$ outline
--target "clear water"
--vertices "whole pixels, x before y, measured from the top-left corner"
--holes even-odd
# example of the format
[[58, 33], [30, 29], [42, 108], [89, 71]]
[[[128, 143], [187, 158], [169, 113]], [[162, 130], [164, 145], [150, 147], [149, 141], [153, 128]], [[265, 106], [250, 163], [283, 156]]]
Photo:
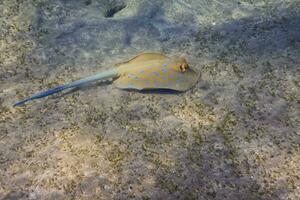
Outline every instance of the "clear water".
[[[299, 62], [300, 4], [298, 0], [283, 1], [279, 0], [168, 0], [164, 1], [128, 0], [76, 0], [0, 0], [0, 199], [183, 199], [300, 199], [299, 183], [300, 169], [299, 146], [300, 142], [299, 127]], [[34, 93], [114, 67], [114, 64], [130, 58], [139, 53], [151, 51], [186, 57], [190, 65], [201, 73], [201, 79], [193, 89], [184, 93], [139, 92], [118, 90], [109, 81], [36, 101], [19, 108], [11, 107], [13, 103]]]

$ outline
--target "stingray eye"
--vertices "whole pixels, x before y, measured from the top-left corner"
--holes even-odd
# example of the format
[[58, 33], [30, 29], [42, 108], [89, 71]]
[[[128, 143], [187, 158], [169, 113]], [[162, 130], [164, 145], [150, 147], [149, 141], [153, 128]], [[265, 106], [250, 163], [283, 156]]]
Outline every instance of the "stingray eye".
[[188, 64], [184, 63], [185, 64], [181, 64], [180, 67], [181, 72], [185, 72], [188, 67]]

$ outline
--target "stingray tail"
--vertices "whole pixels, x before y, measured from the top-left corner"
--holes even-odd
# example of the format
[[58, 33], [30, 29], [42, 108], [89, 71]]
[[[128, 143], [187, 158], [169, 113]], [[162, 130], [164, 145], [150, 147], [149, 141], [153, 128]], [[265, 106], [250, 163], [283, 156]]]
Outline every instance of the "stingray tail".
[[34, 95], [33, 96], [18, 102], [13, 105], [14, 106], [20, 106], [29, 101], [33, 101], [32, 100], [41, 98], [57, 93], [66, 89], [72, 88], [79, 87], [88, 83], [92, 82], [109, 78], [113, 78], [117, 76], [117, 70], [113, 69], [115, 70], [111, 70], [107, 71], [82, 79], [76, 81], [63, 85], [53, 88], [43, 92], [38, 93]]

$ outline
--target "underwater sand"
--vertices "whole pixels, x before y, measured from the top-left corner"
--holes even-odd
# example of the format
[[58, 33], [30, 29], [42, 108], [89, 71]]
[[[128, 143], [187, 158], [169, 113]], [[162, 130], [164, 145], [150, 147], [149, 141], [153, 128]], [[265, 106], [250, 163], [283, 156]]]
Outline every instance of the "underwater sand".
[[[201, 199], [238, 200], [243, 199], [300, 200], [300, 86], [300, 0], [295, 0], [138, 0], [0, 0], [0, 199]], [[34, 93], [111, 68], [117, 63], [145, 51], [156, 51], [171, 55], [184, 55], [192, 67], [201, 72], [201, 79], [193, 89], [185, 93], [141, 92], [119, 90], [108, 82], [96, 84], [79, 90], [31, 102], [22, 107], [14, 108], [13, 103]]]

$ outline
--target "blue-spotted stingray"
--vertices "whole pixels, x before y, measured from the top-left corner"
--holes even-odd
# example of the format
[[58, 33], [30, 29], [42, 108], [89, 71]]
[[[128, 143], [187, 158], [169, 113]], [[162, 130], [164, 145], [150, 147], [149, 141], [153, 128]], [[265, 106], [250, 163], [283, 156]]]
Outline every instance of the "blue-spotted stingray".
[[146, 90], [149, 89], [169, 89], [177, 91], [185, 91], [193, 87], [198, 80], [199, 74], [190, 68], [185, 58], [174, 56], [176, 57], [169, 57], [160, 53], [143, 53], [127, 61], [117, 64], [116, 68], [69, 83], [41, 92], [21, 101], [17, 102], [14, 106], [19, 106], [29, 101], [48, 96], [66, 89], [79, 87], [91, 82], [112, 78], [115, 80], [113, 82], [117, 88], [124, 89]]

